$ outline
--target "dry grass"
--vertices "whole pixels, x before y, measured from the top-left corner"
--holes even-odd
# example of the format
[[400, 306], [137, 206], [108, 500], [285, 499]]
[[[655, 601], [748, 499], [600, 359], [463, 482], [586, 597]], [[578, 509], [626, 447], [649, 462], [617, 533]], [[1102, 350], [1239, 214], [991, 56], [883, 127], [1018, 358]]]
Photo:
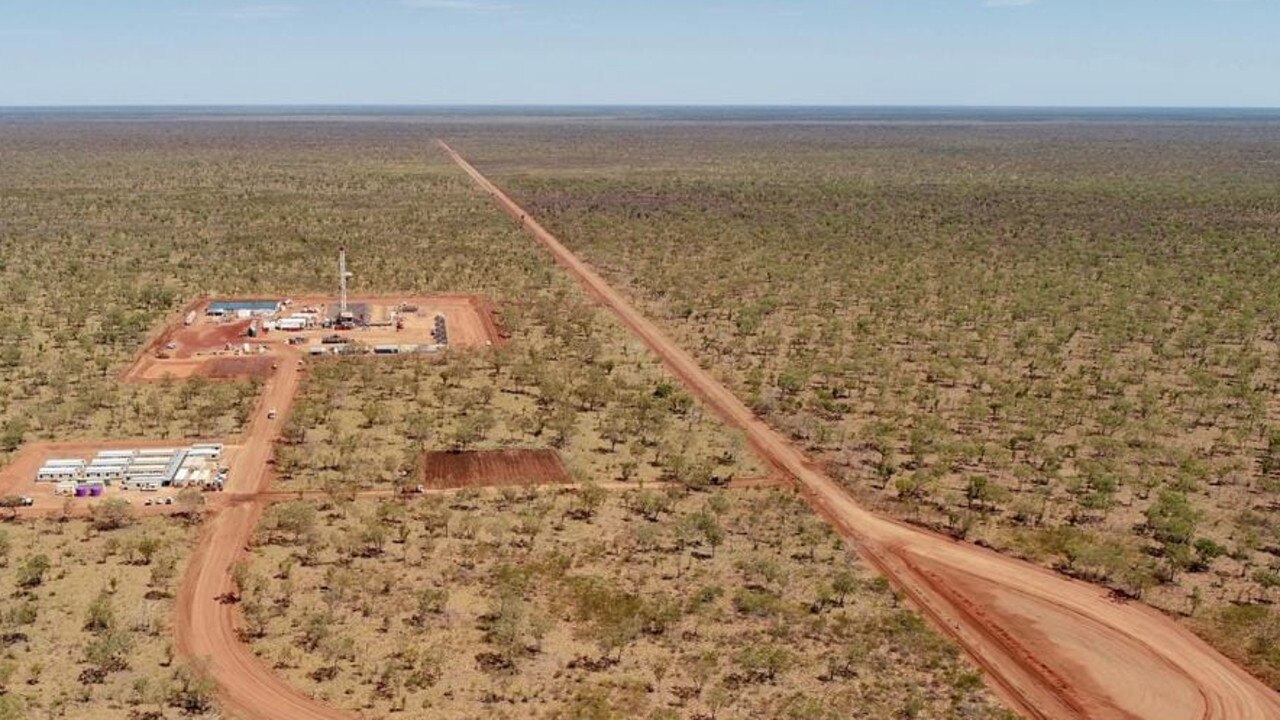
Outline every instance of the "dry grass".
[[639, 490], [605, 496], [589, 490], [507, 489], [397, 502], [363, 502], [326, 508], [297, 503], [275, 507], [258, 535], [244, 609], [255, 650], [297, 684], [342, 707], [410, 718], [520, 717], [527, 718], [864, 717], [1007, 718], [951, 644], [937, 636], [866, 572], [838, 538], [792, 494], [774, 489], [710, 493]]
[[[196, 532], [182, 521], [149, 517], [121, 530], [99, 531], [88, 521], [23, 521], [0, 524], [0, 586], [8, 597], [0, 620], [0, 687], [0, 716], [8, 718], [64, 717], [98, 720], [176, 717], [182, 714], [179, 691], [190, 676], [188, 669], [174, 663], [170, 624], [173, 610], [173, 592]], [[39, 584], [33, 584], [33, 570], [43, 565], [40, 558], [48, 561]]]

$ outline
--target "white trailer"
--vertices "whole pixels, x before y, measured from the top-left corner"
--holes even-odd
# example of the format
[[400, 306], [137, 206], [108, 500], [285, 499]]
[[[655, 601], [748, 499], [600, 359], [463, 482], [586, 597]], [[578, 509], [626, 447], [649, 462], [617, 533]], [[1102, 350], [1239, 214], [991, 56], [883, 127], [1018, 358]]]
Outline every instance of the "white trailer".
[[36, 481], [58, 481], [78, 478], [83, 471], [83, 467], [73, 466], [45, 466], [38, 469], [36, 476]]
[[86, 465], [86, 461], [82, 459], [48, 459], [43, 464], [44, 467], [82, 467]]
[[132, 478], [127, 482], [126, 487], [136, 490], [148, 492], [152, 492], [160, 490], [164, 482], [163, 478], [159, 476], [154, 475], [144, 477]]
[[85, 469], [84, 476], [87, 479], [104, 480], [119, 479], [125, 476], [125, 467], [121, 465], [106, 465], [102, 466], [92, 465]]
[[107, 457], [97, 456], [91, 461], [90, 466], [124, 466], [129, 464], [133, 461], [133, 457], [123, 457], [125, 456], [115, 457], [111, 456]]

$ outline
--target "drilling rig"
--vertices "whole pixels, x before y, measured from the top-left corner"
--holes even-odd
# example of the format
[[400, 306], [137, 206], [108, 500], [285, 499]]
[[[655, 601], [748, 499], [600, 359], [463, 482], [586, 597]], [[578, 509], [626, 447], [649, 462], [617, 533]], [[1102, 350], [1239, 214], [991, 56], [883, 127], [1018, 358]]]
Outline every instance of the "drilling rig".
[[343, 330], [350, 330], [354, 328], [355, 320], [353, 313], [348, 309], [348, 280], [354, 275], [347, 270], [345, 245], [339, 249], [339, 271], [340, 289], [339, 310], [334, 329]]

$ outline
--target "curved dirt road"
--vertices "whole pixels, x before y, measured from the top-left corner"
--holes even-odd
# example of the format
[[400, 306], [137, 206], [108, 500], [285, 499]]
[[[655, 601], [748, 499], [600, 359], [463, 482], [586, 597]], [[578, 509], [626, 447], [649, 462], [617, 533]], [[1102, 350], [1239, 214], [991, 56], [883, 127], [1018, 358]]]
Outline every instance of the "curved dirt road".
[[986, 672], [990, 684], [1027, 717], [1060, 720], [1089, 718], [1127, 720], [1274, 720], [1280, 717], [1280, 696], [1175, 622], [1142, 604], [1118, 604], [1101, 588], [1062, 577], [1042, 568], [876, 516], [857, 505], [832, 479], [821, 473], [788, 441], [757, 418], [750, 410], [537, 222], [444, 142], [439, 146], [557, 259], [589, 292], [609, 308], [697, 394], [730, 423], [743, 431], [762, 457], [797, 479], [812, 504], [939, 627], [955, 637]]
[[[245, 554], [247, 544], [269, 498], [263, 495], [270, 485], [269, 462], [273, 445], [298, 389], [300, 370], [295, 353], [281, 356], [278, 369], [267, 384], [247, 430], [245, 443], [231, 465], [223, 506], [206, 525], [185, 572], [177, 600], [175, 627], [179, 654], [200, 665], [217, 684], [220, 703], [232, 716], [268, 720], [345, 720], [351, 716], [305, 696], [282, 679], [255, 656], [237, 634], [235, 605], [220, 600], [233, 591], [232, 568]], [[269, 411], [274, 408], [279, 416], [274, 420], [268, 418]]]

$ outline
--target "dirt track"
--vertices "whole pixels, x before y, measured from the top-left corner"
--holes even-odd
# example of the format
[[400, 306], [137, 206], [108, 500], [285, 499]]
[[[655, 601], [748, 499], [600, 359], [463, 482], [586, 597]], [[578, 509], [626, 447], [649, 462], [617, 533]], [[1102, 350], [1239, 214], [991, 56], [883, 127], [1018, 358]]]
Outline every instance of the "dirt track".
[[730, 423], [742, 430], [762, 457], [797, 480], [813, 505], [940, 628], [955, 637], [986, 672], [989, 682], [1026, 717], [1050, 719], [1269, 720], [1280, 718], [1280, 696], [1172, 620], [1140, 604], [1119, 604], [1100, 588], [1058, 576], [1039, 567], [882, 518], [863, 509], [830, 478], [818, 471], [796, 447], [753, 415], [749, 409], [536, 221], [442, 141], [440, 147], [557, 259], [594, 296], [608, 307], [696, 393]]
[[[175, 627], [178, 650], [184, 657], [199, 663], [218, 684], [222, 708], [234, 716], [248, 718], [304, 720], [340, 720], [350, 716], [307, 697], [281, 679], [256, 657], [237, 635], [235, 605], [221, 600], [233, 591], [231, 568], [245, 555], [246, 547], [268, 499], [257, 495], [269, 489], [271, 448], [296, 394], [301, 370], [293, 358], [286, 354], [275, 376], [269, 381], [248, 428], [244, 445], [232, 464], [226, 494], [244, 496], [245, 502], [230, 502], [207, 523], [187, 568], [177, 599]], [[279, 414], [275, 420], [267, 419], [268, 412], [274, 408]]]

